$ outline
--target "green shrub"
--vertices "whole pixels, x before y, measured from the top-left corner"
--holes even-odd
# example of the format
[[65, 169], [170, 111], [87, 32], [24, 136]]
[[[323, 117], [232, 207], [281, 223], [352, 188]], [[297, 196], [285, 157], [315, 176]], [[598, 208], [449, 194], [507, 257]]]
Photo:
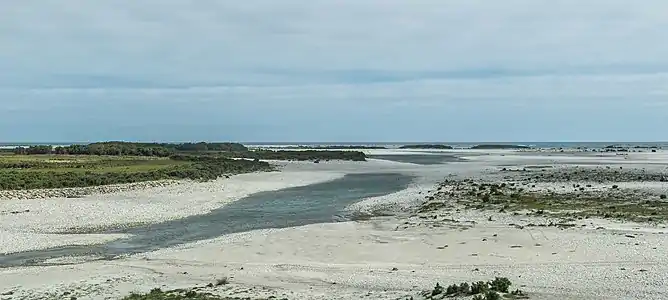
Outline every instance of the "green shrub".
[[464, 282], [460, 284], [459, 289], [459, 293], [463, 295], [470, 295], [471, 293], [471, 288], [469, 284], [465, 282]]
[[489, 202], [491, 201], [491, 197], [490, 194], [486, 194], [482, 196], [482, 201], [485, 202]]
[[503, 277], [503, 278], [498, 277], [491, 281], [489, 285], [492, 291], [500, 292], [504, 293], [508, 293], [509, 289], [512, 284], [508, 278]]
[[446, 295], [451, 296], [458, 295], [459, 293], [459, 286], [458, 286], [455, 284], [448, 286], [446, 290]]
[[444, 288], [438, 283], [437, 283], [431, 294], [431, 296], [435, 296], [438, 295], [443, 294], [444, 290]]
[[14, 168], [4, 169], [0, 168], [0, 189], [5, 190], [37, 189], [44, 188], [68, 188], [129, 183], [167, 179], [212, 180], [227, 174], [235, 174], [260, 171], [268, 171], [273, 169], [269, 163], [260, 161], [236, 160], [216, 157], [176, 156], [171, 161], [166, 159], [157, 164], [150, 160], [126, 160], [118, 159], [111, 161], [97, 161], [90, 163], [86, 162], [84, 168], [76, 169], [68, 167], [69, 165], [62, 166], [58, 163], [47, 163], [43, 166], [38, 163], [34, 167], [27, 170]]
[[183, 295], [187, 298], [193, 298], [197, 297], [197, 292], [191, 290], [187, 292]]
[[423, 295], [429, 299], [439, 295], [451, 297], [475, 296], [471, 299], [490, 300], [498, 300], [502, 299], [502, 295], [506, 295], [506, 297], [516, 299], [524, 299], [528, 298], [526, 294], [519, 290], [509, 293], [509, 288], [512, 284], [508, 278], [502, 277], [496, 277], [494, 280], [486, 282], [482, 281], [474, 282], [470, 285], [465, 282], [458, 285], [457, 284], [453, 284], [444, 289], [441, 285], [437, 283], [433, 291], [429, 292], [424, 292]]
[[501, 300], [501, 295], [494, 291], [489, 291], [485, 293], [485, 300]]
[[471, 294], [479, 294], [486, 293], [489, 289], [489, 285], [487, 282], [479, 281], [471, 284]]
[[226, 300], [239, 299], [241, 298], [236, 298], [217, 296], [213, 295], [209, 293], [199, 293], [192, 290], [188, 291], [183, 290], [163, 291], [158, 289], [154, 289], [149, 293], [145, 294], [141, 294], [133, 293], [121, 299], [123, 300], [186, 300], [184, 299], [193, 300]]
[[518, 289], [510, 293], [510, 296], [507, 298], [518, 299], [527, 299], [529, 298], [527, 294], [524, 292]]

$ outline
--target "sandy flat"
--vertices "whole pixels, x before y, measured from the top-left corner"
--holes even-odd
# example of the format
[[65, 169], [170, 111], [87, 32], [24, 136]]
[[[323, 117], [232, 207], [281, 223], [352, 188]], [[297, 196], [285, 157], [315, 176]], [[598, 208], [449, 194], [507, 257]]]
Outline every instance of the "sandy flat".
[[[287, 296], [291, 299], [356, 299], [371, 292], [370, 299], [388, 299], [432, 288], [436, 282], [447, 283], [476, 280], [487, 280], [496, 276], [507, 276], [519, 287], [533, 295], [533, 299], [665, 299], [668, 267], [663, 251], [668, 245], [665, 233], [634, 233], [636, 237], [630, 239], [623, 232], [588, 229], [559, 230], [555, 228], [522, 230], [498, 224], [479, 224], [467, 230], [447, 227], [413, 227], [397, 231], [398, 221], [390, 219], [379, 219], [374, 221], [311, 225], [297, 228], [248, 232], [141, 255], [113, 262], [96, 262], [64, 267], [24, 268], [0, 271], [4, 280], [1, 287], [6, 290], [21, 286], [24, 295], [37, 295], [45, 289], [55, 293], [77, 291], [79, 299], [100, 299], [99, 295], [119, 296], [134, 291], [146, 291], [164, 285], [175, 288], [207, 284], [223, 277], [229, 277], [232, 285], [225, 287], [224, 294], [238, 295], [248, 287], [263, 287], [262, 291], [251, 292], [251, 296], [268, 295]], [[92, 284], [98, 289], [88, 293]], [[62, 275], [63, 268], [67, 268], [67, 276]]]

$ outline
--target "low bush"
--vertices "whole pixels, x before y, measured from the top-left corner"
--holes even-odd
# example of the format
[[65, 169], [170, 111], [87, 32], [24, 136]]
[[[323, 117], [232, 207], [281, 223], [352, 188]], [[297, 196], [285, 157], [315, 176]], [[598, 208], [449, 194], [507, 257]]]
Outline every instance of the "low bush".
[[363, 152], [357, 151], [341, 151], [329, 150], [325, 151], [321, 150], [305, 150], [301, 151], [293, 150], [256, 150], [254, 151], [233, 152], [224, 154], [225, 156], [239, 158], [275, 160], [311, 161], [318, 160], [338, 160], [361, 161], [366, 161], [366, 156]]
[[507, 293], [509, 292], [509, 289], [512, 284], [508, 278], [502, 278], [498, 277], [491, 281], [489, 285], [492, 291]]
[[260, 161], [238, 160], [216, 157], [184, 156], [175, 156], [168, 160], [164, 158], [159, 165], [147, 160], [119, 160], [101, 163], [97, 162], [86, 164], [81, 168], [55, 167], [42, 168], [38, 166], [28, 169], [18, 169], [14, 168], [0, 169], [0, 190], [46, 189], [57, 188], [68, 188], [107, 185], [171, 179], [188, 179], [201, 181], [212, 180], [227, 174], [235, 174], [274, 170], [269, 163]]
[[497, 300], [501, 299], [503, 293], [511, 297], [518, 298], [527, 297], [524, 293], [518, 290], [509, 294], [509, 289], [512, 284], [508, 278], [502, 277], [498, 277], [493, 280], [488, 282], [482, 281], [474, 282], [470, 284], [465, 282], [458, 285], [457, 284], [453, 284], [444, 289], [439, 283], [429, 295], [432, 299], [436, 296], [443, 294], [448, 297], [455, 297], [474, 296], [473, 299], [492, 300]]
[[485, 300], [501, 300], [501, 295], [494, 291], [487, 291], [489, 292], [485, 293]]
[[471, 293], [475, 295], [476, 294], [486, 293], [489, 289], [489, 282], [479, 281], [471, 284]]
[[433, 290], [432, 289], [431, 296], [436, 296], [444, 293], [444, 289], [438, 282]]

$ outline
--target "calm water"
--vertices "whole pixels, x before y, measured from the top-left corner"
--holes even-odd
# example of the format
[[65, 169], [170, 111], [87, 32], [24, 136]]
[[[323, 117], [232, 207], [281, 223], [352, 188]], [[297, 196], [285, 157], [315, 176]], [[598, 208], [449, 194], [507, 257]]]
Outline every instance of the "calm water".
[[508, 142], [440, 142], [426, 142], [422, 143], [410, 142], [325, 142], [303, 142], [305, 143], [293, 142], [288, 143], [282, 142], [253, 142], [243, 143], [244, 145], [251, 146], [323, 146], [344, 145], [367, 146], [381, 146], [389, 148], [397, 148], [403, 145], [412, 144], [442, 144], [464, 149], [483, 144], [508, 145], [523, 145], [538, 148], [575, 148], [579, 147], [588, 148], [600, 148], [612, 145], [618, 145], [631, 147], [640, 146], [656, 146], [664, 148], [668, 148], [668, 141], [640, 142], [551, 142], [528, 142], [526, 141]]
[[348, 220], [343, 208], [364, 198], [380, 196], [403, 190], [413, 181], [412, 177], [399, 174], [351, 174], [337, 180], [313, 185], [255, 194], [204, 215], [193, 216], [177, 220], [124, 230], [113, 230], [108, 232], [133, 234], [132, 237], [107, 243], [99, 246], [78, 246], [64, 247], [6, 255], [0, 255], [0, 267], [40, 265], [47, 259], [69, 256], [92, 255], [100, 256], [104, 259], [113, 259], [120, 255], [141, 253], [190, 242], [214, 238], [225, 234], [270, 228], [281, 228], [318, 223], [334, 222]]
[[[620, 145], [632, 147], [639, 146], [656, 146], [664, 148], [668, 148], [668, 141], [640, 142], [540, 142], [529, 142], [525, 141], [509, 142], [438, 142], [439, 141], [421, 143], [411, 142], [348, 142], [343, 141], [339, 142], [245, 142], [241, 144], [249, 146], [322, 146], [345, 145], [368, 146], [381, 146], [389, 148], [395, 148], [409, 144], [443, 144], [452, 146], [456, 148], [469, 148], [476, 145], [485, 144], [497, 144], [524, 145], [539, 148], [575, 148], [579, 147], [592, 148], [601, 148], [610, 145]], [[0, 148], [13, 148], [17, 146], [50, 145], [59, 145], [63, 146], [75, 144], [88, 144], [83, 142], [16, 142], [12, 143], [6, 142], [0, 142]]]
[[377, 159], [386, 160], [405, 163], [412, 163], [422, 165], [432, 165], [443, 164], [449, 162], [459, 161], [463, 160], [454, 155], [444, 154], [431, 154], [427, 155], [421, 154], [404, 154], [400, 155], [368, 155], [369, 158]]

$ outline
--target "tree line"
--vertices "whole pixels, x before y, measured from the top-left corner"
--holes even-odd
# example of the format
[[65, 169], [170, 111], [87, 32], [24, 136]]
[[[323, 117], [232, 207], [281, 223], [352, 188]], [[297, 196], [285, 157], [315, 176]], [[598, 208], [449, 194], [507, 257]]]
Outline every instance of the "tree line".
[[162, 143], [142, 143], [120, 142], [101, 142], [84, 145], [78, 144], [66, 146], [60, 146], [54, 147], [47, 145], [38, 145], [27, 147], [18, 147], [14, 149], [13, 153], [24, 155], [51, 154], [92, 155], [133, 156], [145, 156], [168, 157], [181, 152], [235, 152], [239, 151], [244, 152], [249, 150], [244, 145], [236, 143], [208, 143], [204, 142], [196, 143], [182, 143], [178, 144]]
[[338, 160], [361, 161], [366, 161], [366, 156], [363, 152], [357, 151], [351, 151], [315, 150], [254, 150], [256, 151], [251, 151], [235, 153], [235, 156], [239, 158], [275, 160], [299, 160], [304, 161], [311, 160], [315, 161], [320, 160]]
[[72, 155], [96, 155], [119, 156], [140, 156], [171, 157], [184, 154], [194, 154], [202, 156], [216, 156], [230, 158], [243, 158], [277, 160], [339, 160], [366, 161], [366, 155], [361, 151], [329, 150], [307, 150], [303, 151], [293, 150], [249, 150], [246, 146], [236, 143], [184, 143], [180, 144], [158, 143], [105, 142], [99, 142], [86, 145], [77, 144], [75, 145], [54, 147], [46, 145], [41, 145], [26, 147], [18, 147], [14, 149], [14, 154], [28, 155], [49, 154]]

